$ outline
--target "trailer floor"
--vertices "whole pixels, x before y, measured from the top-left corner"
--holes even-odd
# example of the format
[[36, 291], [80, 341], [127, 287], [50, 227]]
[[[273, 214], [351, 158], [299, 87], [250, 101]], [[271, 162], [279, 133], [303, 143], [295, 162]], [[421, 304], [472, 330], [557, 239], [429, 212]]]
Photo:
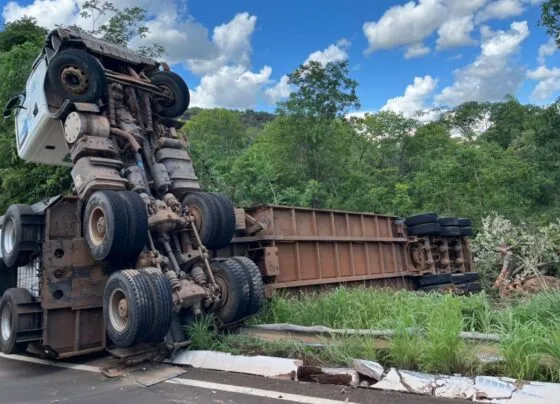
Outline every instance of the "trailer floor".
[[132, 377], [107, 378], [95, 370], [106, 359], [99, 356], [79, 361], [65, 362], [60, 365], [44, 364], [45, 362], [30, 356], [20, 357], [11, 357], [1, 356], [0, 361], [0, 387], [2, 403], [100, 403], [132, 403], [136, 404], [165, 402], [197, 404], [208, 403], [224, 404], [291, 403], [369, 403], [373, 402], [395, 404], [458, 403], [462, 400], [447, 400], [415, 395], [401, 394], [326, 385], [310, 384], [229, 373], [190, 369], [184, 375], [150, 387], [143, 387]]

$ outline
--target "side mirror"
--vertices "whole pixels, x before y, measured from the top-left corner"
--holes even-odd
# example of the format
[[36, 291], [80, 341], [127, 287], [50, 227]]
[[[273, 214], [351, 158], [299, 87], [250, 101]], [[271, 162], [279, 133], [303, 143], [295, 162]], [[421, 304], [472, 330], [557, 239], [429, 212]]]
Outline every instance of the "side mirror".
[[3, 118], [5, 119], [9, 118], [11, 114], [14, 109], [25, 109], [25, 107], [23, 107], [23, 103], [25, 99], [25, 93], [21, 93], [16, 95], [11, 98], [10, 99], [6, 105], [3, 114]]

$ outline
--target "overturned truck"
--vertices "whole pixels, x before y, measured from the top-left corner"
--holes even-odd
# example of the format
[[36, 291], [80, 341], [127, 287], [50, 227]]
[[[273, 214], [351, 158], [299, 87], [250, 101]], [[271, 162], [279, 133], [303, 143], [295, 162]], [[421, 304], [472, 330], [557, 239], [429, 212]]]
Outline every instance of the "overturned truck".
[[[18, 155], [24, 160], [37, 163], [72, 167], [73, 195], [56, 197], [31, 205], [17, 204], [10, 206], [0, 220], [0, 293], [0, 349], [5, 353], [21, 352], [32, 342], [53, 356], [60, 358], [101, 350], [111, 346], [130, 348], [142, 343], [176, 346], [186, 339], [181, 326], [203, 313], [214, 313], [221, 327], [238, 322], [258, 311], [264, 299], [264, 288], [258, 267], [244, 255], [213, 259], [208, 251], [228, 246], [236, 228], [232, 202], [223, 195], [201, 191], [190, 158], [177, 131], [181, 123], [176, 120], [189, 106], [189, 90], [183, 80], [165, 65], [138, 55], [127, 49], [84, 34], [61, 28], [50, 32], [23, 91], [8, 102], [3, 117], [14, 115]], [[18, 288], [18, 267], [34, 267], [32, 286]]]

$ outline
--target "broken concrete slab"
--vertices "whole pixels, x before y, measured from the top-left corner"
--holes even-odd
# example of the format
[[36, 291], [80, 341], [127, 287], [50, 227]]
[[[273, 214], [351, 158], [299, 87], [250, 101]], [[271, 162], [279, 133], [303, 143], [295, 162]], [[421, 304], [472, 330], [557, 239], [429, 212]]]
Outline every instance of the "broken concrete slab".
[[409, 392], [413, 392], [418, 394], [429, 395], [433, 395], [436, 386], [436, 382], [437, 376], [431, 374], [409, 371], [399, 370], [398, 372], [400, 376], [401, 382], [407, 389]]
[[178, 353], [171, 361], [173, 364], [191, 366], [191, 367], [257, 375], [273, 378], [278, 378], [295, 380], [298, 368], [303, 365], [303, 361], [299, 360], [264, 356], [239, 356], [226, 353], [210, 351], [184, 351]]
[[302, 366], [298, 368], [297, 376], [297, 380], [307, 382], [313, 382], [323, 384], [327, 384], [342, 385], [356, 387], [360, 382], [359, 374], [353, 369], [337, 368], [324, 368], [313, 366]]
[[478, 400], [487, 400], [506, 399], [510, 399], [513, 393], [516, 389], [515, 379], [486, 376], [478, 376], [474, 379], [476, 391], [477, 389], [476, 398]]
[[436, 379], [434, 392], [434, 396], [446, 398], [458, 398], [470, 400], [474, 400], [476, 398], [477, 392], [473, 379], [467, 377], [453, 376], [441, 376]]
[[492, 400], [492, 403], [500, 404], [504, 403], [511, 404], [556, 404], [560, 402], [560, 384], [539, 382], [528, 382], [521, 384], [513, 393], [510, 399], [500, 399]]
[[188, 373], [185, 369], [178, 366], [171, 366], [163, 364], [158, 364], [156, 365], [152, 365], [144, 371], [140, 372], [136, 378], [137, 382], [146, 387], [149, 387], [153, 385], [158, 384], [165, 381], [170, 379]]
[[408, 390], [401, 381], [401, 377], [399, 373], [396, 368], [391, 368], [387, 374], [382, 380], [377, 383], [370, 386], [370, 388], [382, 390], [387, 390], [401, 392], [408, 392]]
[[378, 381], [382, 379], [384, 372], [384, 368], [379, 363], [371, 361], [365, 360], [353, 360], [354, 369], [361, 375], [367, 377], [376, 381]]

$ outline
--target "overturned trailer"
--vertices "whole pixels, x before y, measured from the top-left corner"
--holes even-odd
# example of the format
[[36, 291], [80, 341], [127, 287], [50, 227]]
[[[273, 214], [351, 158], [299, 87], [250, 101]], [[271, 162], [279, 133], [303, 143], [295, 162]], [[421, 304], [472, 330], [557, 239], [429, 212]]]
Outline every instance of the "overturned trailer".
[[469, 219], [439, 218], [433, 214], [425, 214], [406, 219], [386, 215], [274, 205], [263, 205], [250, 208], [236, 210], [237, 220], [236, 234], [227, 248], [214, 251], [214, 255], [220, 257], [244, 255], [249, 257], [259, 265], [269, 297], [274, 290], [296, 291], [321, 289], [339, 285], [366, 285], [425, 290], [440, 289], [453, 286], [472, 293], [481, 289], [475, 272], [468, 238], [472, 233]]

